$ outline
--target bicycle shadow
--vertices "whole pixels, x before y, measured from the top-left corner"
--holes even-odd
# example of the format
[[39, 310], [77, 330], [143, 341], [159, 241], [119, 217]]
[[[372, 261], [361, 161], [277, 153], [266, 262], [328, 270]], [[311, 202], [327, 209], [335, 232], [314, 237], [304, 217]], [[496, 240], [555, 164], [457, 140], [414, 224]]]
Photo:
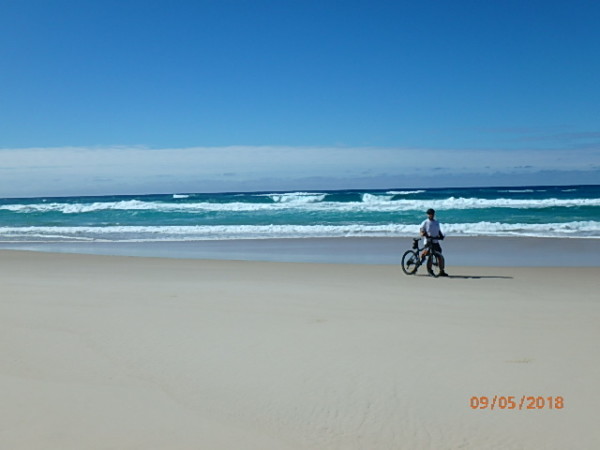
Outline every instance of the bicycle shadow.
[[515, 277], [509, 276], [505, 276], [483, 275], [450, 275], [446, 278], [455, 279], [512, 279]]
[[[504, 276], [484, 275], [449, 275], [446, 277], [438, 277], [441, 279], [515, 279], [511, 276]], [[417, 274], [417, 276], [422, 277], [429, 277], [434, 278], [427, 274]]]

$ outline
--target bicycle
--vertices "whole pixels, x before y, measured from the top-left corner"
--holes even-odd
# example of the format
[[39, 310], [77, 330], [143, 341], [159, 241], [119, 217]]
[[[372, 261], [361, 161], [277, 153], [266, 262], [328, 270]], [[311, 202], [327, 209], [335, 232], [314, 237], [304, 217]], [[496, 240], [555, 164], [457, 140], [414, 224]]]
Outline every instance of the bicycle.
[[[403, 272], [408, 275], [412, 275], [416, 273], [418, 269], [426, 260], [428, 273], [432, 276], [438, 278], [443, 271], [441, 265], [443, 261], [443, 256], [436, 250], [433, 247], [432, 239], [428, 239], [427, 245], [419, 249], [419, 244], [420, 238], [413, 238], [412, 250], [408, 250], [403, 254], [401, 262]], [[422, 260], [421, 256], [421, 252], [427, 248], [428, 252], [427, 254]]]

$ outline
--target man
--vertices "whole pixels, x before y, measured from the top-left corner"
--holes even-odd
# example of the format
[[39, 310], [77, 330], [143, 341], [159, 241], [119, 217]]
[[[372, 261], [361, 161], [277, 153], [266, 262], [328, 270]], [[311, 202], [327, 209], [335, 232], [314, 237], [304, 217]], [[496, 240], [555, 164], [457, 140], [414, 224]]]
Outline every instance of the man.
[[[420, 233], [425, 239], [425, 244], [428, 244], [429, 240], [431, 240], [433, 250], [437, 251], [440, 255], [439, 262], [441, 271], [439, 276], [449, 276], [444, 270], [445, 264], [443, 256], [441, 256], [442, 250], [438, 240], [444, 239], [444, 236], [441, 231], [439, 222], [435, 218], [435, 210], [431, 209], [427, 210], [428, 219], [422, 222], [420, 229]], [[425, 260], [428, 250], [426, 249], [422, 255], [422, 261]]]

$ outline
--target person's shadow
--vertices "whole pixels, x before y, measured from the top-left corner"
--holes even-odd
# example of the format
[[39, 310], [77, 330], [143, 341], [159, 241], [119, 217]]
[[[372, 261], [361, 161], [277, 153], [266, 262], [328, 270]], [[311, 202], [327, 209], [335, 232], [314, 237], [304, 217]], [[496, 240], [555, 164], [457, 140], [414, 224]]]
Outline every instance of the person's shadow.
[[[513, 277], [509, 276], [498, 276], [472, 275], [450, 275], [446, 277], [440, 277], [438, 278], [457, 279], [513, 279]], [[430, 275], [426, 274], [419, 274], [418, 276], [426, 277], [430, 277]]]
[[450, 275], [446, 278], [455, 279], [513, 279], [513, 277], [509, 276], [494, 276], [472, 275]]

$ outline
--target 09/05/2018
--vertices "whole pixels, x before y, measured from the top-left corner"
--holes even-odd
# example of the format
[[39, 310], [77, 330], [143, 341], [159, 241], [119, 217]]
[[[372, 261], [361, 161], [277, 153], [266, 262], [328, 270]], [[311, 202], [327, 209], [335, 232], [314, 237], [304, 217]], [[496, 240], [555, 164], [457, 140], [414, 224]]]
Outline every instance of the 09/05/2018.
[[484, 396], [474, 396], [470, 398], [469, 406], [473, 409], [483, 410], [488, 409], [492, 410], [496, 409], [521, 410], [564, 409], [565, 404], [563, 396], [528, 396], [524, 395], [520, 397], [512, 396], [500, 396], [496, 395], [492, 397]]

